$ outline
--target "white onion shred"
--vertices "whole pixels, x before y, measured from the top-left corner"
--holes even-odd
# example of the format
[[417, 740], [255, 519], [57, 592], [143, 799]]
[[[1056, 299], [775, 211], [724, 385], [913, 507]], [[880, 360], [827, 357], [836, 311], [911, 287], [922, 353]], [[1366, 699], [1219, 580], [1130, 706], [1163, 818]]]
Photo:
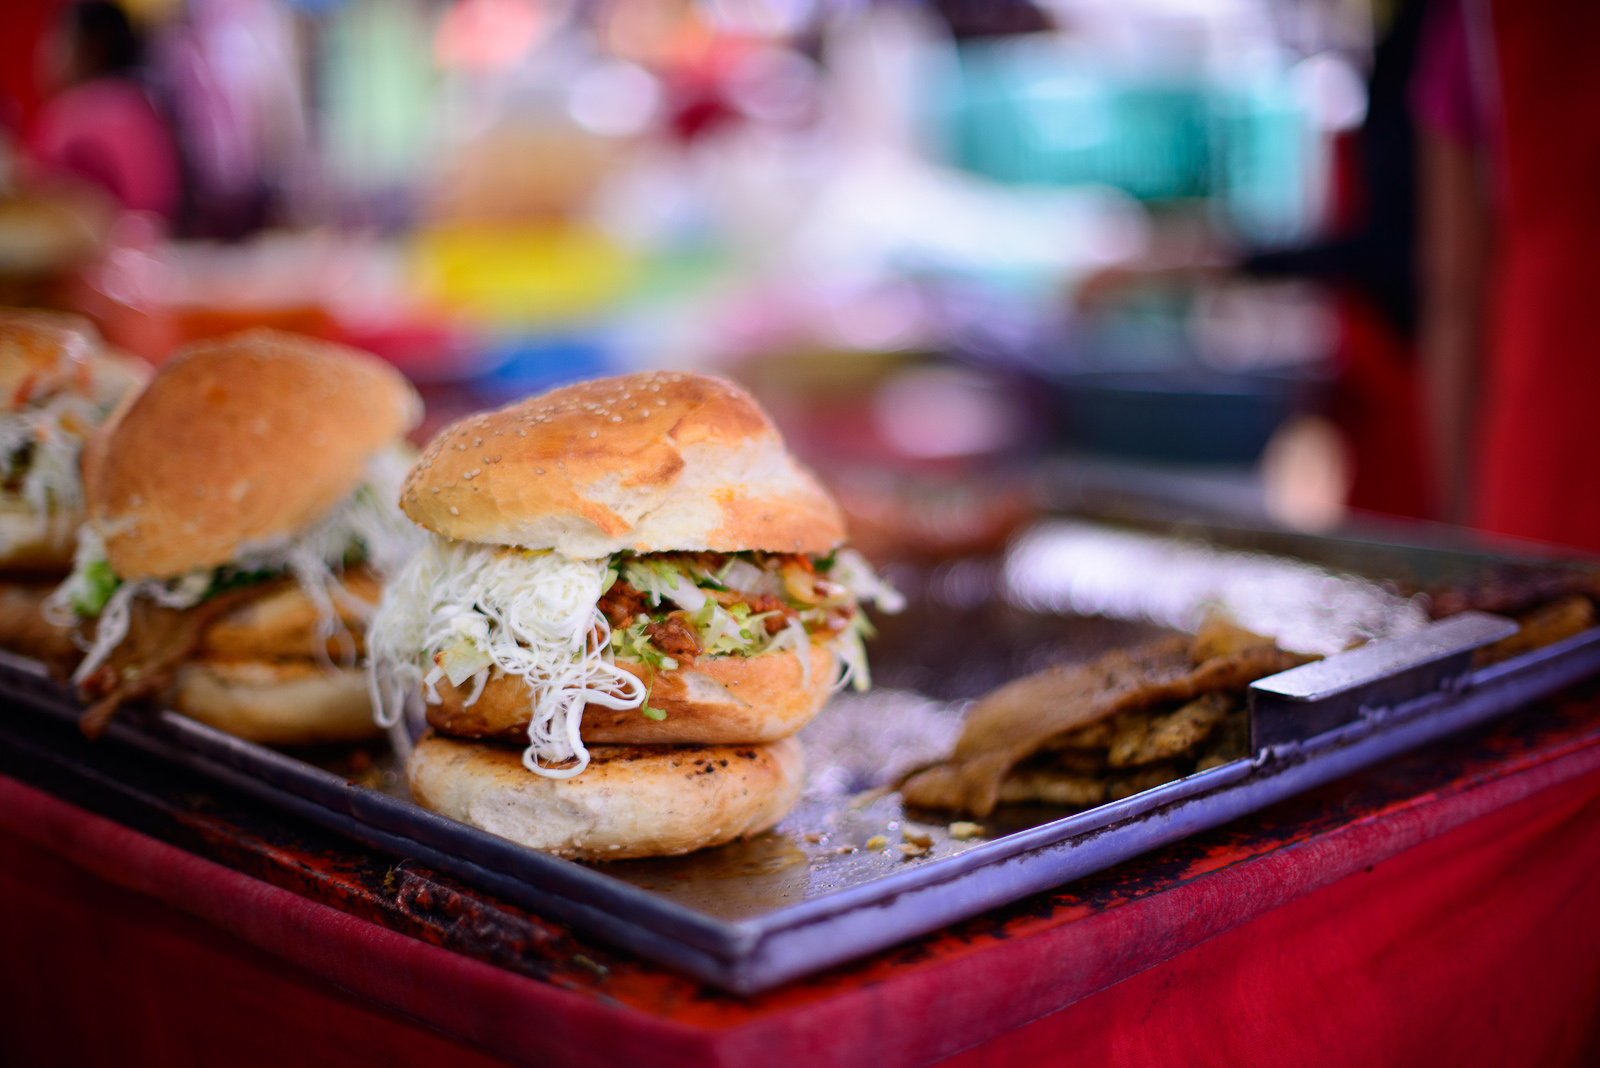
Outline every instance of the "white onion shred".
[[598, 608], [606, 572], [606, 560], [574, 560], [556, 552], [489, 546], [432, 537], [387, 586], [378, 610], [368, 626], [369, 682], [379, 725], [391, 727], [402, 717], [408, 696], [422, 689], [430, 703], [438, 703], [437, 682], [448, 674], [463, 679], [453, 668], [473, 669], [474, 687], [465, 704], [473, 704], [493, 672], [523, 677], [534, 695], [523, 762], [532, 773], [561, 780], [581, 774], [590, 760], [580, 736], [582, 713], [589, 702], [613, 709], [641, 708], [647, 695], [645, 683], [612, 662], [609, 624]]

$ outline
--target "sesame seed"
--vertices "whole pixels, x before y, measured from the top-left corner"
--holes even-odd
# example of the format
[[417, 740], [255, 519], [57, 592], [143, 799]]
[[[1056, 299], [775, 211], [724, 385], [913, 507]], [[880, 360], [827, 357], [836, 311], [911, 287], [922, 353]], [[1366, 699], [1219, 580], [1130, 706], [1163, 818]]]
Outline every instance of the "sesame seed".
[[545, 472], [543, 468], [535, 468], [535, 474], [539, 475], [543, 475]]
[[590, 431], [589, 435], [590, 439], [598, 437], [598, 431]]
[[615, 415], [611, 417], [611, 422], [621, 422], [623, 418], [619, 415]]
[[459, 509], [455, 506], [451, 506], [449, 509], [450, 514], [458, 516], [460, 514]]

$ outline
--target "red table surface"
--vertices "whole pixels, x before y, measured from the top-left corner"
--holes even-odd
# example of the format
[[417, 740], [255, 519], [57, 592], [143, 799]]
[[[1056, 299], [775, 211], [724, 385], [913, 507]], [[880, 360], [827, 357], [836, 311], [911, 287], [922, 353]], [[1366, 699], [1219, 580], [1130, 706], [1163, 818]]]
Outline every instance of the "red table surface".
[[[328, 904], [144, 835], [11, 778], [0, 778], [0, 1064], [244, 1065], [339, 1061], [361, 1064], [820, 1064], [865, 1065], [1064, 1063], [1127, 1065], [1600, 1065], [1600, 906], [1600, 703], [1591, 699], [1544, 711], [1536, 727], [1510, 727], [1414, 755], [1094, 877], [848, 967], [749, 1000], [716, 993], [529, 917], [530, 938], [569, 963], [532, 977], [429, 942], [472, 939], [446, 925], [420, 939], [364, 917], [359, 893]], [[300, 861], [277, 849], [270, 858], [290, 873]]]

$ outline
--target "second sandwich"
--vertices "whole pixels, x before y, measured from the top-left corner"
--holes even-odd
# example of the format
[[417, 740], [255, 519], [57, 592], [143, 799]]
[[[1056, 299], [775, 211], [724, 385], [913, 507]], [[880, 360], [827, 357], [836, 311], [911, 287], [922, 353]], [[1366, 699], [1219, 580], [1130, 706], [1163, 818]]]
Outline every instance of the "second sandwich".
[[138, 697], [165, 697], [179, 711], [241, 737], [277, 745], [343, 741], [375, 734], [364, 675], [356, 666], [382, 576], [409, 555], [419, 535], [393, 505], [408, 459], [401, 436], [420, 418], [420, 400], [399, 374], [373, 356], [296, 335], [260, 330], [191, 345], [164, 364], [143, 392], [125, 402], [89, 442], [82, 461], [88, 521], [80, 537], [74, 571], [48, 605], [59, 618], [78, 623], [89, 640], [74, 679], [90, 705], [82, 726], [96, 735], [119, 706]]

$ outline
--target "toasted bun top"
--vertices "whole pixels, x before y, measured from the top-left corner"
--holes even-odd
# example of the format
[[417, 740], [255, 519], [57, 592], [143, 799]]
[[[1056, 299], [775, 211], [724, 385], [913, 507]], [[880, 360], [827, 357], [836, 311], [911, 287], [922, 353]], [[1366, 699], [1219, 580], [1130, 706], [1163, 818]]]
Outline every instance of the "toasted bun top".
[[420, 418], [420, 401], [408, 383], [387, 364], [356, 350], [272, 330], [255, 330], [187, 346], [162, 366], [144, 391], [126, 401], [91, 440], [82, 460], [89, 517], [105, 542], [110, 565], [123, 579], [160, 578], [227, 563], [245, 549], [294, 534], [329, 511], [360, 484], [372, 454], [397, 441]]
[[401, 507], [413, 520], [445, 537], [481, 543], [555, 549], [574, 558], [594, 558], [622, 550], [645, 552], [679, 550], [825, 552], [846, 536], [838, 507], [812, 476], [790, 456], [770, 419], [744, 390], [727, 380], [699, 373], [650, 372], [576, 384], [453, 424], [435, 437], [412, 470], [403, 489]]

